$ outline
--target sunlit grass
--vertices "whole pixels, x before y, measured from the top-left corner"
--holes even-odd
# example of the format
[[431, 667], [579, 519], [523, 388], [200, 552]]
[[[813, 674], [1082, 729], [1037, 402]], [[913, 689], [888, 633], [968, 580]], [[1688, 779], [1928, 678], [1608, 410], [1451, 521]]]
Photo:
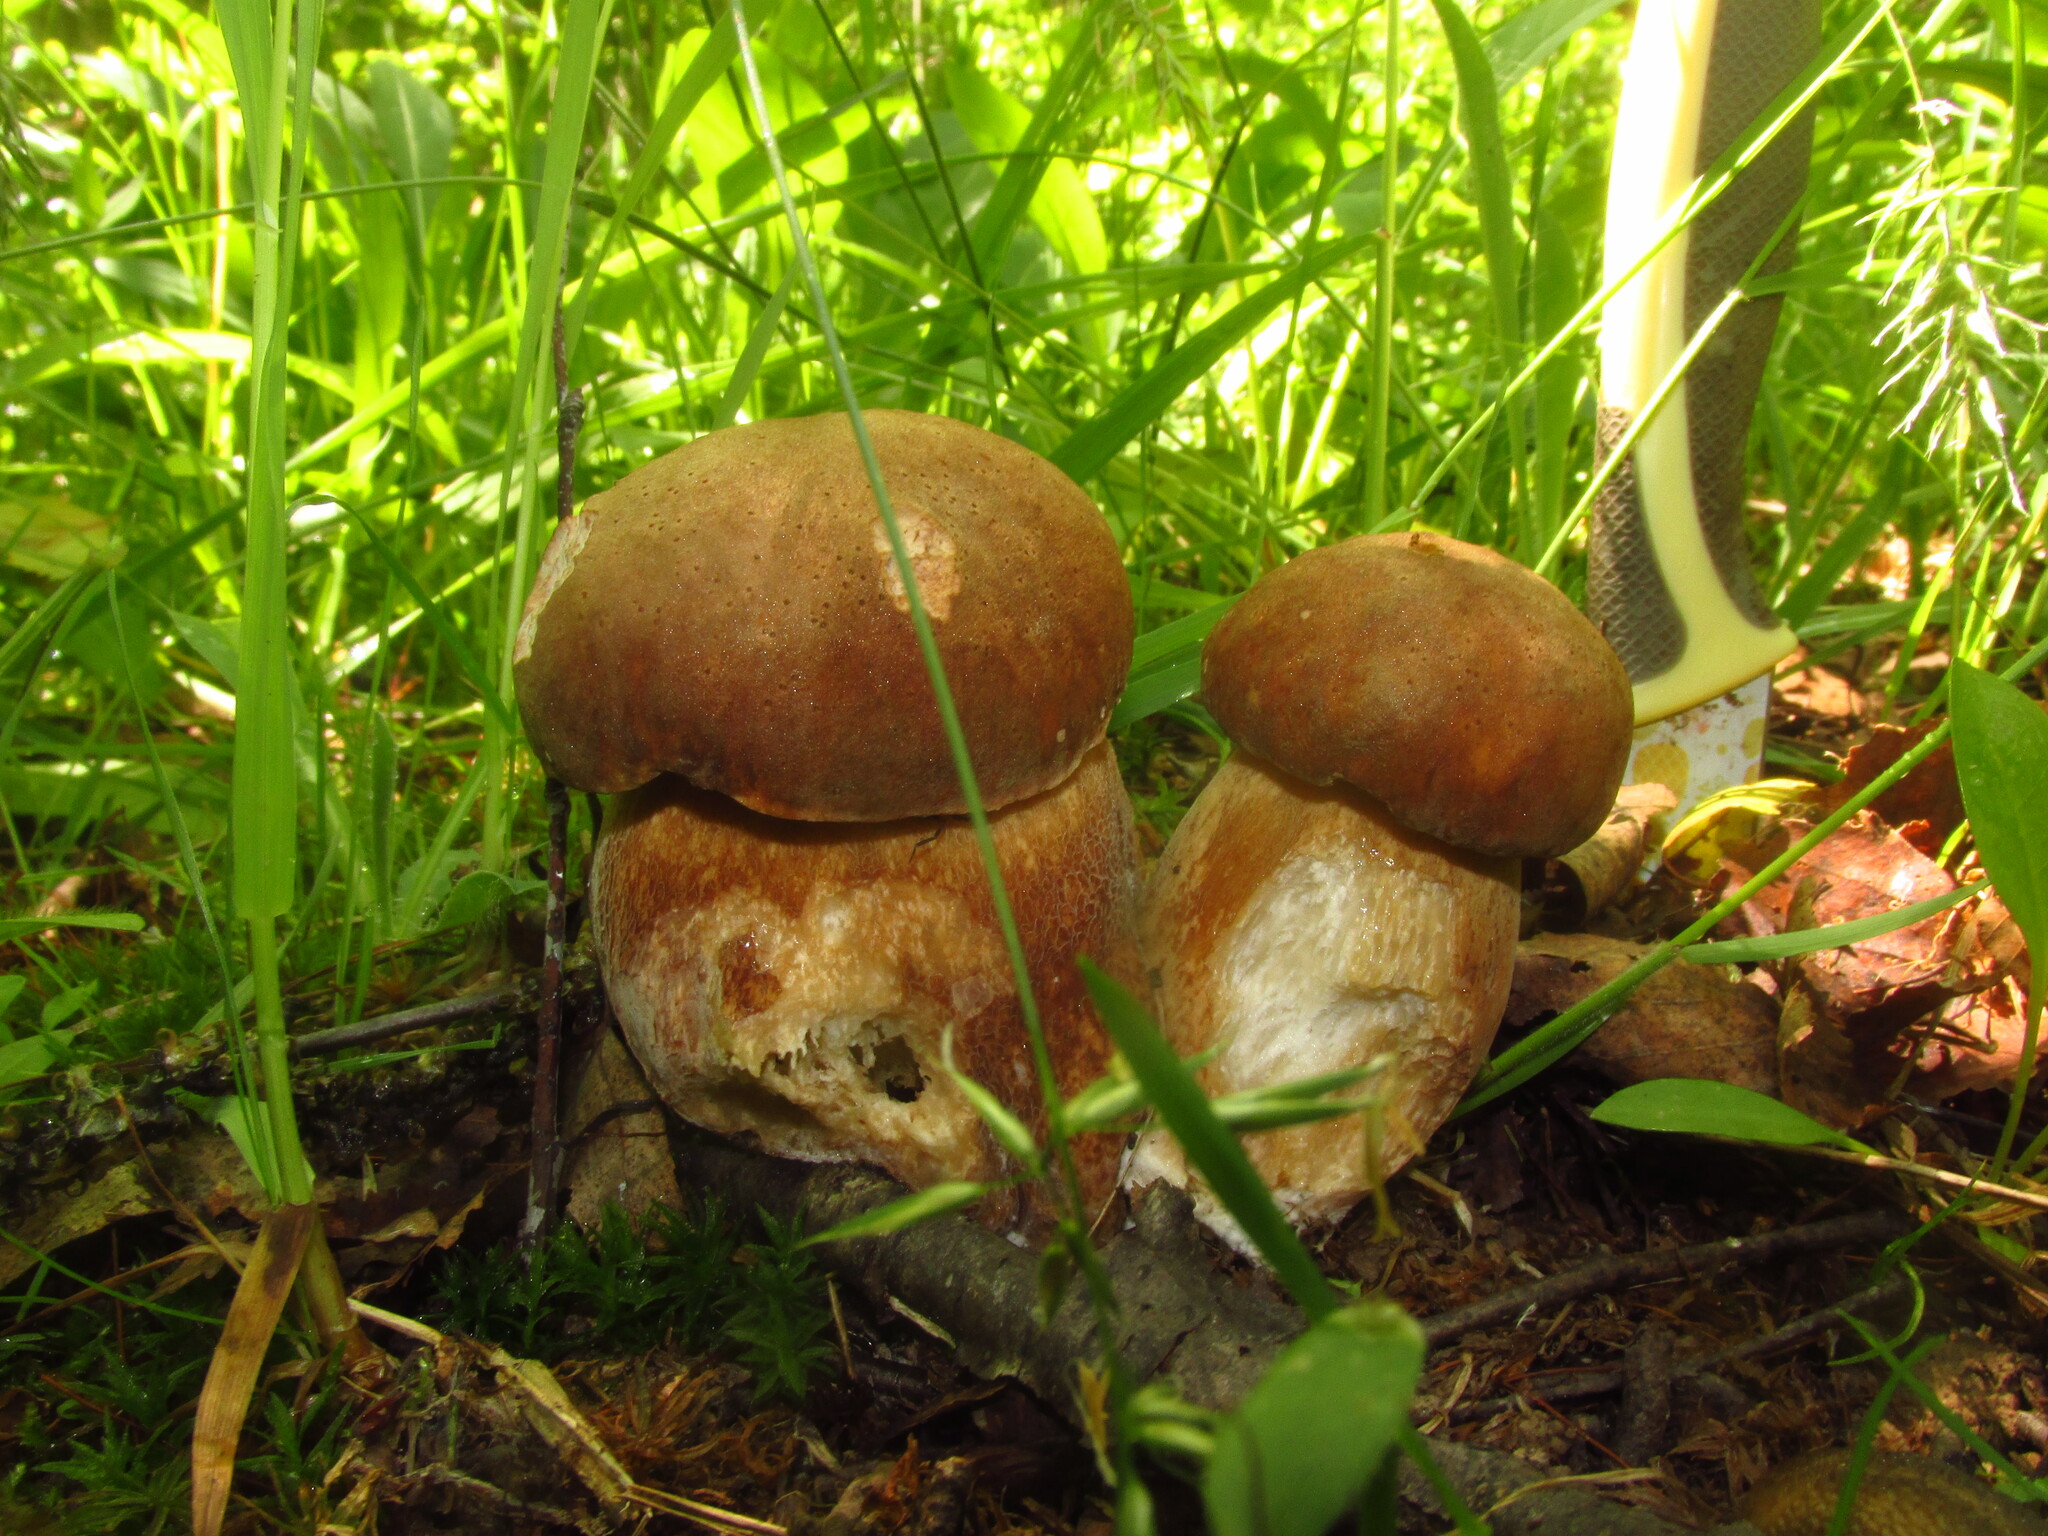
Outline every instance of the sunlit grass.
[[[1534, 58], [1495, 4], [1472, 16], [1497, 88], [1497, 132], [1459, 107], [1459, 72], [1434, 5], [1405, 5], [1390, 57], [1386, 11], [1157, 13], [1117, 0], [1066, 10], [907, 11], [791, 1], [755, 23], [764, 86], [863, 402], [945, 411], [995, 427], [1077, 469], [1123, 539], [1146, 629], [1184, 616], [1297, 550], [1398, 517], [1503, 547], [1579, 589], [1582, 552], [1568, 521], [1592, 473], [1591, 326], [1503, 403], [1501, 387], [1593, 294], [1622, 11], [1553, 4], [1590, 22]], [[573, 377], [590, 399], [578, 477], [583, 494], [720, 421], [835, 408], [837, 396], [730, 45], [696, 15], [625, 1], [549, 9], [341, 7], [328, 12], [312, 91], [298, 257], [286, 297], [278, 567], [293, 683], [281, 736], [296, 817], [260, 863], [288, 911], [286, 972], [329, 971], [353, 1013], [377, 1000], [378, 953], [435, 924], [458, 880], [484, 868], [526, 891], [539, 785], [509, 716], [504, 656], [554, 473], [547, 329], [558, 238]], [[117, 585], [81, 577], [55, 628], [14, 650], [0, 763], [17, 905], [115, 850], [139, 878], [188, 889], [164, 789], [174, 794], [217, 916], [248, 922], [249, 890], [230, 891], [228, 755], [251, 750], [243, 631], [249, 513], [268, 483], [250, 454], [257, 255], [249, 239], [250, 132], [211, 13], [123, 6], [86, 16], [47, 4], [14, 11], [10, 97], [22, 168], [0, 280], [1, 601], [19, 633], [96, 546], [127, 542]], [[2007, 6], [1900, 4], [1822, 87], [1814, 189], [1752, 452], [1757, 566], [1814, 646], [1906, 644], [1996, 663], [2042, 631], [2043, 209], [2015, 114]], [[1905, 544], [1899, 593], [1860, 583], [1869, 553]], [[1903, 711], [1939, 676], [1897, 665], [1885, 678]], [[1865, 8], [1834, 5], [1828, 35], [1848, 36]], [[204, 929], [196, 903], [175, 901], [163, 921]], [[588, 87], [564, 40], [590, 36]]]

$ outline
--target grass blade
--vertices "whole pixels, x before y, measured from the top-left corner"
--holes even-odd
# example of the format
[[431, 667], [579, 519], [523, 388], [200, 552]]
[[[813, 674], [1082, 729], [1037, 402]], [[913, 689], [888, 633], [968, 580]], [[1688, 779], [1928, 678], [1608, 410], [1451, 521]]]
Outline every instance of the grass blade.
[[307, 1248], [317, 1212], [310, 1204], [289, 1204], [271, 1211], [263, 1220], [251, 1259], [237, 1286], [198, 1401], [193, 1434], [191, 1495], [193, 1536], [217, 1536], [225, 1514], [241, 1430], [271, 1340]]
[[1134, 997], [1085, 959], [1080, 964], [1085, 983], [1108, 1032], [1163, 1123], [1180, 1144], [1190, 1163], [1260, 1252], [1288, 1292], [1311, 1318], [1321, 1319], [1336, 1310], [1338, 1300], [1234, 1136], [1214, 1112], [1196, 1080]]

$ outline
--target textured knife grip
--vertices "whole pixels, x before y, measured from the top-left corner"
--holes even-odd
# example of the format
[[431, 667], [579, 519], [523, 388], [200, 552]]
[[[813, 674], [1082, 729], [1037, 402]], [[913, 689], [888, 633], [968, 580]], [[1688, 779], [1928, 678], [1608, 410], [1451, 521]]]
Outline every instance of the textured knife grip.
[[[1657, 504], [1644, 454], [1670, 450], [1675, 438], [1655, 449], [1648, 434], [1608, 483], [1595, 507], [1590, 539], [1589, 607], [1644, 693], [1696, 702], [1739, 684], [1773, 659], [1769, 653], [1784, 633], [1757, 589], [1743, 531], [1746, 443], [1781, 304], [1776, 295], [1745, 301], [1725, 317], [1663, 409], [1683, 416], [1691, 506]], [[1720, 0], [1714, 5], [1704, 87], [1698, 92], [1693, 176], [1705, 173], [1814, 59], [1820, 38], [1820, 0]], [[1683, 247], [1683, 281], [1660, 284], [1661, 303], [1683, 303], [1683, 337], [1688, 343], [1794, 211], [1805, 187], [1812, 139], [1811, 111], [1783, 130], [1669, 248]], [[1706, 605], [1686, 598], [1701, 582], [1680, 580], [1673, 562], [1700, 559], [1702, 550], [1717, 591]], [[1631, 421], [1628, 409], [1611, 403], [1601, 412], [1600, 457], [1604, 461]], [[1644, 0], [1637, 27], [1666, 24], [1673, 0]], [[1790, 231], [1765, 260], [1764, 274], [1783, 271], [1795, 257]], [[1624, 333], [1639, 347], [1654, 343], [1661, 327], [1647, 321]], [[1659, 691], [1641, 687], [1683, 667], [1688, 675]], [[1666, 126], [1674, 133], [1694, 131], [1672, 111]], [[1696, 519], [1696, 530], [1677, 526], [1684, 518]], [[1635, 190], [1616, 183], [1615, 199]]]

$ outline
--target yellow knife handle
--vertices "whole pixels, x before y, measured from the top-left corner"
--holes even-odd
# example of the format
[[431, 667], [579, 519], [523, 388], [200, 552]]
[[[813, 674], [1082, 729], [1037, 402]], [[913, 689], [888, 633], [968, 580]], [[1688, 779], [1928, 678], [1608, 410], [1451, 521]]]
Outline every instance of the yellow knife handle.
[[[1765, 603], [1755, 582], [1744, 532], [1745, 453], [1755, 402], [1776, 328], [1782, 298], [1772, 295], [1743, 300], [1721, 323], [1603, 489], [1594, 509], [1589, 548], [1589, 607], [1635, 682], [1638, 724], [1693, 707], [1742, 684], [1786, 656], [1798, 642]], [[1694, 181], [1740, 140], [1815, 57], [1820, 42], [1821, 0], [1641, 0], [1624, 76], [1609, 193], [1605, 262], [1609, 281], [1635, 264]], [[1793, 213], [1806, 186], [1813, 131], [1810, 109], [1786, 129], [1610, 301], [1603, 315], [1599, 449], [1603, 462], [1678, 363], [1694, 336]], [[1795, 258], [1789, 230], [1762, 265], [1765, 275], [1785, 270]]]

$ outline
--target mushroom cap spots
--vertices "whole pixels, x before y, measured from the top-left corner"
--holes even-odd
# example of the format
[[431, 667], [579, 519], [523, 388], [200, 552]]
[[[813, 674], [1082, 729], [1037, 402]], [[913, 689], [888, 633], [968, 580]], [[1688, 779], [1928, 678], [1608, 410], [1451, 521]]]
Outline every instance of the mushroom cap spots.
[[1376, 798], [1400, 823], [1455, 846], [1491, 855], [1544, 856], [1566, 852], [1597, 831], [1619, 788], [1631, 741], [1633, 712], [1628, 676], [1607, 641], [1558, 589], [1505, 556], [1448, 537], [1418, 532], [1359, 537], [1307, 552], [1259, 580], [1219, 624], [1203, 649], [1204, 702], [1233, 739], [1296, 777], [1318, 785], [1342, 781]]
[[[550, 772], [577, 789], [620, 793], [669, 772], [770, 815], [807, 820], [876, 821], [965, 811], [901, 577], [847, 416], [836, 414], [745, 424], [707, 435], [629, 474], [558, 529], [528, 608], [514, 665], [518, 702], [536, 753]], [[1024, 447], [965, 423], [906, 411], [864, 413], [987, 804], [994, 809], [1057, 785], [1101, 735], [1130, 664], [1133, 604], [1114, 536], [1088, 496], [1054, 466]]]

